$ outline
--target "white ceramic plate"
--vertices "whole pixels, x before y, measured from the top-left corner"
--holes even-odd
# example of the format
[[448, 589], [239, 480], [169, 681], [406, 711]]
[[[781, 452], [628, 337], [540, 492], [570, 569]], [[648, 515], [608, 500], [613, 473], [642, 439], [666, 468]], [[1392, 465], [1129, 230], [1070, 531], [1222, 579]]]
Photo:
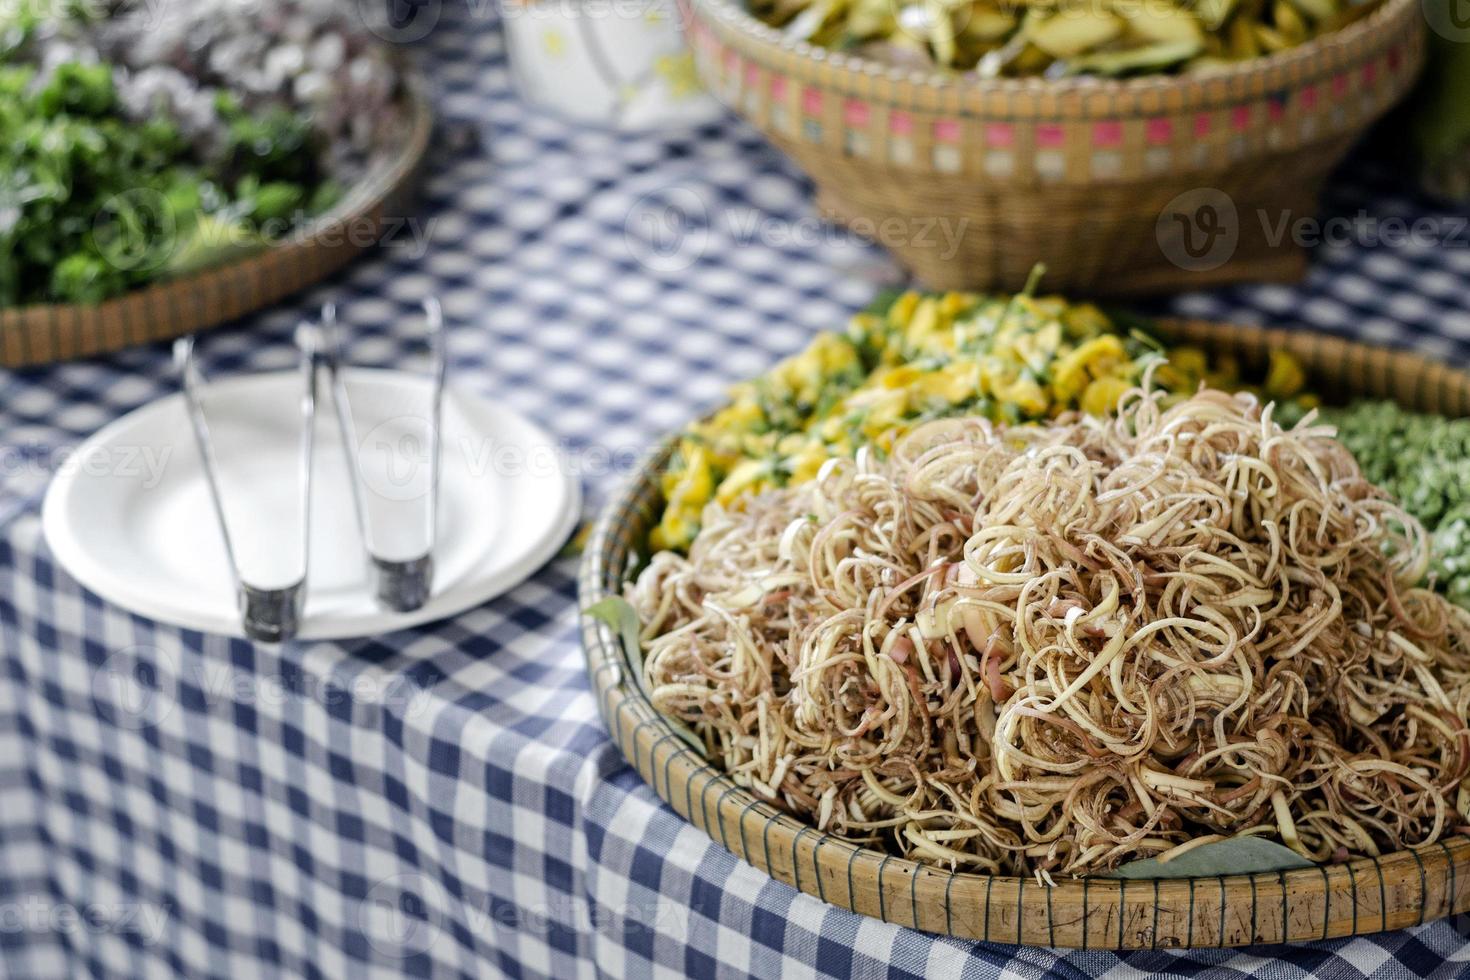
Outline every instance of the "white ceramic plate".
[[[371, 592], [347, 480], [349, 472], [325, 383], [318, 401], [309, 573], [301, 639], [326, 639], [370, 635], [441, 619], [485, 602], [520, 583], [558, 551], [578, 519], [580, 486], [551, 435], [513, 411], [450, 385], [445, 390], [435, 579], [430, 600], [415, 612], [394, 613], [377, 606]], [[182, 398], [175, 394], [146, 405], [100, 430], [73, 454], [51, 482], [42, 511], [46, 543], [62, 566], [88, 589], [118, 606], [162, 622], [224, 635], [243, 636], [221, 539]], [[205, 410], [212, 428], [231, 533], [246, 581], [264, 587], [289, 582], [298, 566], [300, 534], [295, 493], [301, 380], [293, 371], [229, 379], [206, 386]], [[423, 548], [422, 517], [429, 470], [422, 452], [429, 387], [425, 377], [380, 370], [348, 370], [345, 375], [358, 436], [370, 519], [390, 557], [406, 557]]]

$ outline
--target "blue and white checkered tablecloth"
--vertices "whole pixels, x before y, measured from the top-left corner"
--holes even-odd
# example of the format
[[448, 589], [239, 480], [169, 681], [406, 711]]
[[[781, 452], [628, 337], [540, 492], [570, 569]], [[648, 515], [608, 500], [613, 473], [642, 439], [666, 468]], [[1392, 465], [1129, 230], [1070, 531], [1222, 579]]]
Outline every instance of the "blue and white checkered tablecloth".
[[[1470, 942], [1452, 922], [1351, 941], [1234, 951], [1080, 953], [955, 941], [894, 927], [824, 905], [743, 864], [661, 804], [611, 747], [590, 695], [575, 625], [574, 558], [559, 558], [503, 598], [435, 626], [354, 642], [261, 646], [153, 624], [97, 600], [55, 565], [40, 536], [39, 505], [48, 475], [94, 429], [169, 390], [167, 351], [158, 347], [0, 378], [0, 976], [593, 976], [1123, 977], [1166, 972], [1213, 977], [1440, 977], [1470, 975]], [[513, 97], [490, 4], [445, 4], [442, 23], [421, 46], [449, 135], [435, 151], [420, 218], [430, 246], [421, 253], [408, 233], [321, 288], [209, 339], [217, 370], [282, 368], [292, 362], [291, 325], [329, 296], [356, 331], [351, 353], [358, 362], [392, 364], [412, 337], [419, 299], [436, 292], [452, 322], [452, 370], [459, 383], [498, 396], [557, 433], [581, 469], [594, 508], [641, 448], [821, 329], [840, 325], [894, 270], [882, 256], [813, 220], [807, 184], [749, 129], [731, 120], [693, 132], [628, 138], [574, 127], [530, 111]], [[1303, 286], [1247, 288], [1179, 298], [1173, 309], [1212, 317], [1293, 323], [1463, 358], [1470, 352], [1470, 241], [1441, 213], [1442, 241], [1324, 247]], [[1335, 183], [1327, 213], [1372, 219], [1436, 216], [1371, 165], [1357, 165]], [[689, 236], [658, 227], [666, 203], [706, 209]]]

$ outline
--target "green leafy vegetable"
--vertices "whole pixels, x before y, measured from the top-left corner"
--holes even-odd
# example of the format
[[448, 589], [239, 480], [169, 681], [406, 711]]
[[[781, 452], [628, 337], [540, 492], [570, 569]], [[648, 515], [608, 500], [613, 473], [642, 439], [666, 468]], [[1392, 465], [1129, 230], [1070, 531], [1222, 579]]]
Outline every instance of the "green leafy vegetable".
[[1156, 858], [1141, 859], [1120, 866], [1105, 877], [1129, 879], [1170, 879], [1258, 873], [1314, 867], [1313, 863], [1281, 844], [1258, 836], [1241, 836], [1197, 846], [1166, 862], [1161, 862]]
[[[623, 647], [627, 670], [632, 676], [637, 687], [646, 697], [650, 697], [644, 674], [640, 636], [641, 626], [636, 611], [623, 597], [609, 596], [583, 609], [585, 614], [606, 624], [617, 632]], [[695, 733], [680, 721], [661, 714], [661, 720], [703, 757], [705, 750], [704, 743]]]
[[1470, 419], [1453, 419], [1408, 411], [1389, 401], [1364, 401], [1343, 409], [1325, 410], [1323, 419], [1337, 426], [1340, 440], [1354, 454], [1369, 480], [1392, 495], [1431, 532], [1431, 572], [1439, 588], [1453, 601], [1470, 609]]
[[199, 269], [257, 250], [340, 197], [340, 187], [323, 179], [322, 162], [308, 119], [279, 107], [252, 113], [227, 96], [218, 105], [223, 133], [217, 147], [184, 138], [175, 122], [162, 113], [140, 122], [123, 114], [112, 65], [77, 61], [58, 64], [43, 75], [31, 64], [0, 65], [0, 307], [43, 302], [95, 303], [166, 275]]

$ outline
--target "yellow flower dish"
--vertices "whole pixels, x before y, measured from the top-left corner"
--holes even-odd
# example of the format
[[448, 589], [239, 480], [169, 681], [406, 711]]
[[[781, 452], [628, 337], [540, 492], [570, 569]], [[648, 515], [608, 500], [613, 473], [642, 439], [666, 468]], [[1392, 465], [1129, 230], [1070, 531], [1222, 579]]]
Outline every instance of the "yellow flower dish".
[[[702, 510], [712, 501], [727, 507], [760, 490], [811, 480], [829, 458], [849, 456], [864, 445], [881, 454], [914, 425], [937, 418], [970, 414], [1013, 425], [1040, 420], [1075, 410], [1101, 415], [1114, 411], [1120, 397], [1153, 365], [1155, 384], [1173, 393], [1189, 393], [1204, 383], [1223, 388], [1246, 388], [1233, 360], [1210, 361], [1202, 350], [1189, 347], [1168, 348], [1141, 330], [1126, 330], [1093, 304], [1072, 304], [1059, 297], [990, 297], [967, 293], [925, 294], [911, 291], [888, 297], [853, 318], [845, 332], [826, 332], [760, 377], [734, 387], [729, 404], [687, 430], [663, 483], [666, 509], [649, 542], [656, 548], [684, 550], [698, 532]], [[1301, 366], [1290, 355], [1276, 354], [1261, 389], [1264, 396], [1281, 400], [1298, 398], [1306, 378]]]

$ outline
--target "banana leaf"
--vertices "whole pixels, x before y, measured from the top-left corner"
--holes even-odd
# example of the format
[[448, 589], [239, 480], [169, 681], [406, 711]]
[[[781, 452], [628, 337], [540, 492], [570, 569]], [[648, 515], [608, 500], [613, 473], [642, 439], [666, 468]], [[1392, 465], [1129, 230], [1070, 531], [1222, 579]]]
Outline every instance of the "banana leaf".
[[1313, 863], [1280, 843], [1257, 836], [1241, 836], [1198, 846], [1166, 862], [1161, 862], [1156, 858], [1141, 859], [1124, 864], [1105, 877], [1129, 879], [1160, 879], [1210, 877], [1268, 872], [1314, 867]]
[[[623, 597], [609, 596], [586, 608], [585, 614], [610, 626], [619, 635], [625, 658], [624, 673], [630, 674], [638, 690], [651, 701], [651, 695], [644, 674], [644, 666], [640, 640], [641, 627], [636, 610]], [[684, 723], [664, 715], [661, 719], [671, 727], [676, 734], [687, 743], [702, 757], [706, 754], [703, 741]]]

